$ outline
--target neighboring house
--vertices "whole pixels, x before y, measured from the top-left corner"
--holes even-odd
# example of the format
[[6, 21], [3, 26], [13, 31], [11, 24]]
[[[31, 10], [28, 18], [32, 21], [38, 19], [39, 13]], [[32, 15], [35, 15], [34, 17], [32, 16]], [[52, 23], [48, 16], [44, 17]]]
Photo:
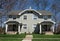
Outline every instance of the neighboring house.
[[3, 23], [7, 24], [6, 25], [6, 30], [4, 31], [8, 34], [9, 32], [11, 34], [12, 33], [16, 34], [18, 31], [19, 35], [21, 33], [41, 33], [39, 34], [47, 32], [52, 32], [53, 34], [54, 30], [54, 26], [55, 22], [53, 20], [52, 22], [51, 16], [52, 18], [52, 13], [48, 11], [44, 10], [38, 10], [40, 11], [32, 9], [30, 9], [32, 8], [28, 9], [21, 11], [23, 10], [19, 11], [12, 11], [9, 13], [8, 14], [9, 19]]

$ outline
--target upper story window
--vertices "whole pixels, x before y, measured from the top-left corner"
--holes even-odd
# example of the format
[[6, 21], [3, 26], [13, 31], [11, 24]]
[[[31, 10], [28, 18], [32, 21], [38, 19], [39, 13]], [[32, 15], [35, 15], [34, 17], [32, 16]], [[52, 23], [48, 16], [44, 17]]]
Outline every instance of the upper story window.
[[23, 28], [26, 29], [27, 29], [27, 24], [23, 24]]
[[40, 15], [39, 18], [43, 18], [43, 15]]
[[16, 15], [9, 15], [9, 19], [10, 18], [16, 19]]
[[43, 19], [44, 18], [46, 21], [48, 18], [48, 16], [44, 15]]
[[48, 15], [48, 18], [51, 18], [51, 15]]
[[50, 16], [52, 15], [45, 15], [42, 17], [46, 20], [52, 17]]
[[24, 20], [27, 20], [27, 15], [24, 15]]
[[9, 15], [9, 18], [12, 18], [12, 15]]
[[33, 19], [36, 20], [37, 20], [38, 17], [35, 15], [33, 15]]
[[13, 15], [13, 19], [16, 19], [16, 15]]

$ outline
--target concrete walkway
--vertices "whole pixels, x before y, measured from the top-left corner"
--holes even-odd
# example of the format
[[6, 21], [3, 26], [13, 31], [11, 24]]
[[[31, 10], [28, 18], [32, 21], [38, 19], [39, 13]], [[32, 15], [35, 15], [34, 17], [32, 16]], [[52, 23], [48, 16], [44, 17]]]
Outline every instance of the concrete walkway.
[[32, 41], [33, 36], [31, 35], [26, 35], [26, 37], [21, 41]]

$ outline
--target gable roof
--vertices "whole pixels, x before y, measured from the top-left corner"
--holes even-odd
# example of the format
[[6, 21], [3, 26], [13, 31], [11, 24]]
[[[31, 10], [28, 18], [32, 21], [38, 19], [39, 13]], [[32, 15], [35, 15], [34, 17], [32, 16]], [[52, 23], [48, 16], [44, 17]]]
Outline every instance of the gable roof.
[[38, 12], [39, 12], [43, 15], [52, 15], [52, 13], [46, 10], [38, 10]]
[[[8, 15], [19, 15], [28, 10], [12, 10], [14, 11], [9, 12]], [[52, 15], [52, 13], [48, 11], [44, 10], [34, 10], [35, 12], [39, 13], [41, 15]], [[31, 10], [28, 11], [33, 11], [33, 10]]]
[[17, 15], [23, 10], [14, 10], [12, 11], [11, 11], [7, 14], [10, 15]]

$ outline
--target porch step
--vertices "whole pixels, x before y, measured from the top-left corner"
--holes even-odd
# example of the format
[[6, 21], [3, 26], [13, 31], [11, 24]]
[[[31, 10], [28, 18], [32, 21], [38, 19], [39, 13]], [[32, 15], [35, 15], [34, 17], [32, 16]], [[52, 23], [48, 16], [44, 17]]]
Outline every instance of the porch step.
[[16, 34], [17, 32], [10, 31], [8, 32], [6, 33], [8, 34]]
[[45, 32], [45, 35], [53, 35], [53, 32]]

